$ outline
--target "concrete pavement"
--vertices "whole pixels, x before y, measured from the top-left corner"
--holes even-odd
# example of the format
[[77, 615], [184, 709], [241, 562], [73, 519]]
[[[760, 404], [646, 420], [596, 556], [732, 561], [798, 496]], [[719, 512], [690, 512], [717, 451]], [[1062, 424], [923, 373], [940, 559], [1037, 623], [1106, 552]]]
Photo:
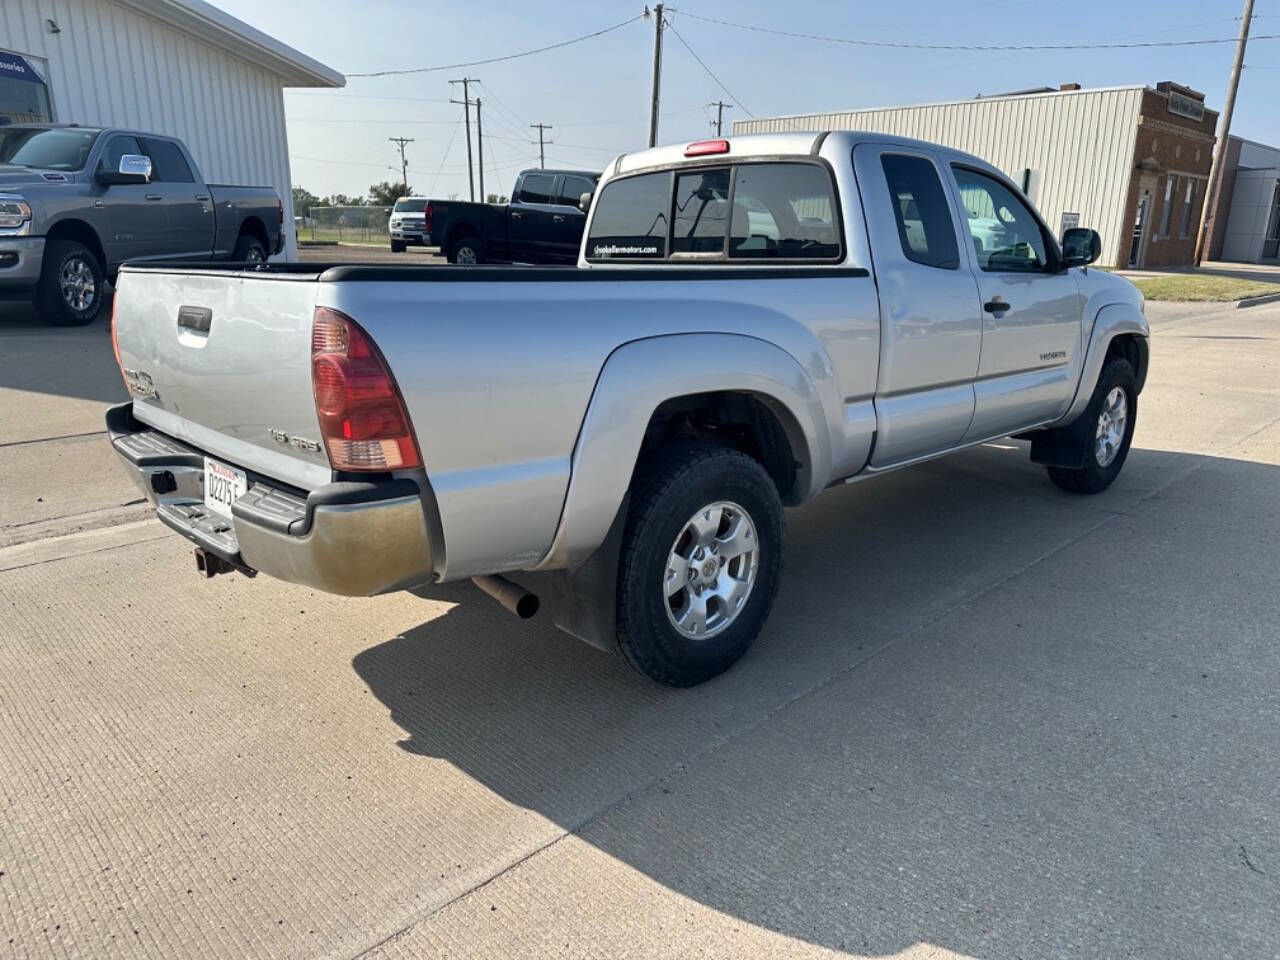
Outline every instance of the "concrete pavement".
[[1280, 589], [1280, 306], [1242, 311], [1152, 304], [1153, 366], [1129, 463], [1112, 491], [1087, 500], [1060, 494], [1026, 458], [1024, 444], [1004, 442], [831, 492], [789, 516], [787, 570], [776, 609], [757, 647], [729, 674], [693, 691], [666, 691], [539, 621], [517, 622], [466, 584], [371, 600], [341, 600], [266, 579], [196, 578], [187, 545], [147, 519], [37, 536], [12, 532], [38, 513], [41, 489], [55, 521], [75, 526], [74, 506], [127, 510], [128, 487], [95, 465], [94, 419], [119, 385], [104, 331], [43, 331], [0, 316], [0, 477], [7, 544], [0, 552], [0, 957], [820, 956], [1003, 957], [1256, 957], [1280, 954]]

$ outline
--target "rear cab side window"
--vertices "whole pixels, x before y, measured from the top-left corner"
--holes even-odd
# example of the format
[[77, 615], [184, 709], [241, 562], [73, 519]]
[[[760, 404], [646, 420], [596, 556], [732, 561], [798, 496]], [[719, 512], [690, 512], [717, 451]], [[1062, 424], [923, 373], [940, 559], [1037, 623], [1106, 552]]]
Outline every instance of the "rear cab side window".
[[924, 157], [893, 154], [884, 154], [881, 161], [889, 192], [903, 255], [913, 262], [940, 269], [957, 270], [960, 262], [954, 223], [949, 202], [933, 162]]
[[153, 164], [153, 182], [194, 183], [194, 176], [180, 148], [174, 142], [155, 138], [144, 138], [143, 145]]
[[843, 256], [838, 204], [831, 171], [819, 162], [801, 161], [748, 161], [732, 165], [698, 166], [624, 177], [604, 184], [596, 201], [586, 249], [587, 261], [644, 260], [739, 262], [835, 262]]

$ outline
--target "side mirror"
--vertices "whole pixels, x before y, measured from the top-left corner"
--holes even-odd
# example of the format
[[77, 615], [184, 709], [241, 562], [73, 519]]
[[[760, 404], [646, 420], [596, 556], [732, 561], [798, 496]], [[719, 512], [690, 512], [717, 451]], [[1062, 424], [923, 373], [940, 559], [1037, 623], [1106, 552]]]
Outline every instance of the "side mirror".
[[96, 178], [98, 182], [105, 185], [143, 184], [150, 183], [152, 175], [152, 163], [149, 157], [142, 155], [125, 154], [120, 159], [117, 171], [103, 170], [98, 171]]
[[1073, 228], [1065, 231], [1062, 241], [1063, 259], [1065, 267], [1084, 267], [1096, 261], [1101, 256], [1101, 242], [1099, 234], [1094, 230], [1086, 228]]
[[585, 192], [580, 195], [578, 203], [579, 209], [584, 213], [588, 213], [594, 196], [593, 192]]

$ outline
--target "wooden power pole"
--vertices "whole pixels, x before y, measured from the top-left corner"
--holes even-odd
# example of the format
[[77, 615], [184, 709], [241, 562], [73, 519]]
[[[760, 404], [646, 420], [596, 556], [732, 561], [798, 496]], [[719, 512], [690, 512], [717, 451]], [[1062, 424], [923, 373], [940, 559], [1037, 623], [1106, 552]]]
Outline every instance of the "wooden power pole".
[[1221, 116], [1219, 133], [1210, 171], [1195, 248], [1194, 263], [1197, 268], [1201, 263], [1206, 249], [1208, 224], [1217, 199], [1216, 194], [1221, 188], [1228, 149], [1230, 127], [1252, 18], [1253, 0], [1245, 0], [1244, 11], [1241, 22], [1241, 28], [1224, 106]]

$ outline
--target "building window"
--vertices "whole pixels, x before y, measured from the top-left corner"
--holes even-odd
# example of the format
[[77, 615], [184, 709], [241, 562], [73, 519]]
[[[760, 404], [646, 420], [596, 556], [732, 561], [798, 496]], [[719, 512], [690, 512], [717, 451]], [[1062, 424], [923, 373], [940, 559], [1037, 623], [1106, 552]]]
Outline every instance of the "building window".
[[1180, 237], [1184, 239], [1188, 237], [1190, 232], [1194, 202], [1195, 186], [1196, 180], [1188, 178], [1186, 186], [1180, 233]]
[[42, 65], [38, 65], [34, 60], [12, 53], [0, 51], [0, 123], [31, 123], [52, 122], [52, 112], [48, 90], [43, 75]]
[[1170, 230], [1173, 201], [1177, 191], [1177, 175], [1168, 175], [1159, 231], [1160, 236], [1165, 237], [1169, 236]]

